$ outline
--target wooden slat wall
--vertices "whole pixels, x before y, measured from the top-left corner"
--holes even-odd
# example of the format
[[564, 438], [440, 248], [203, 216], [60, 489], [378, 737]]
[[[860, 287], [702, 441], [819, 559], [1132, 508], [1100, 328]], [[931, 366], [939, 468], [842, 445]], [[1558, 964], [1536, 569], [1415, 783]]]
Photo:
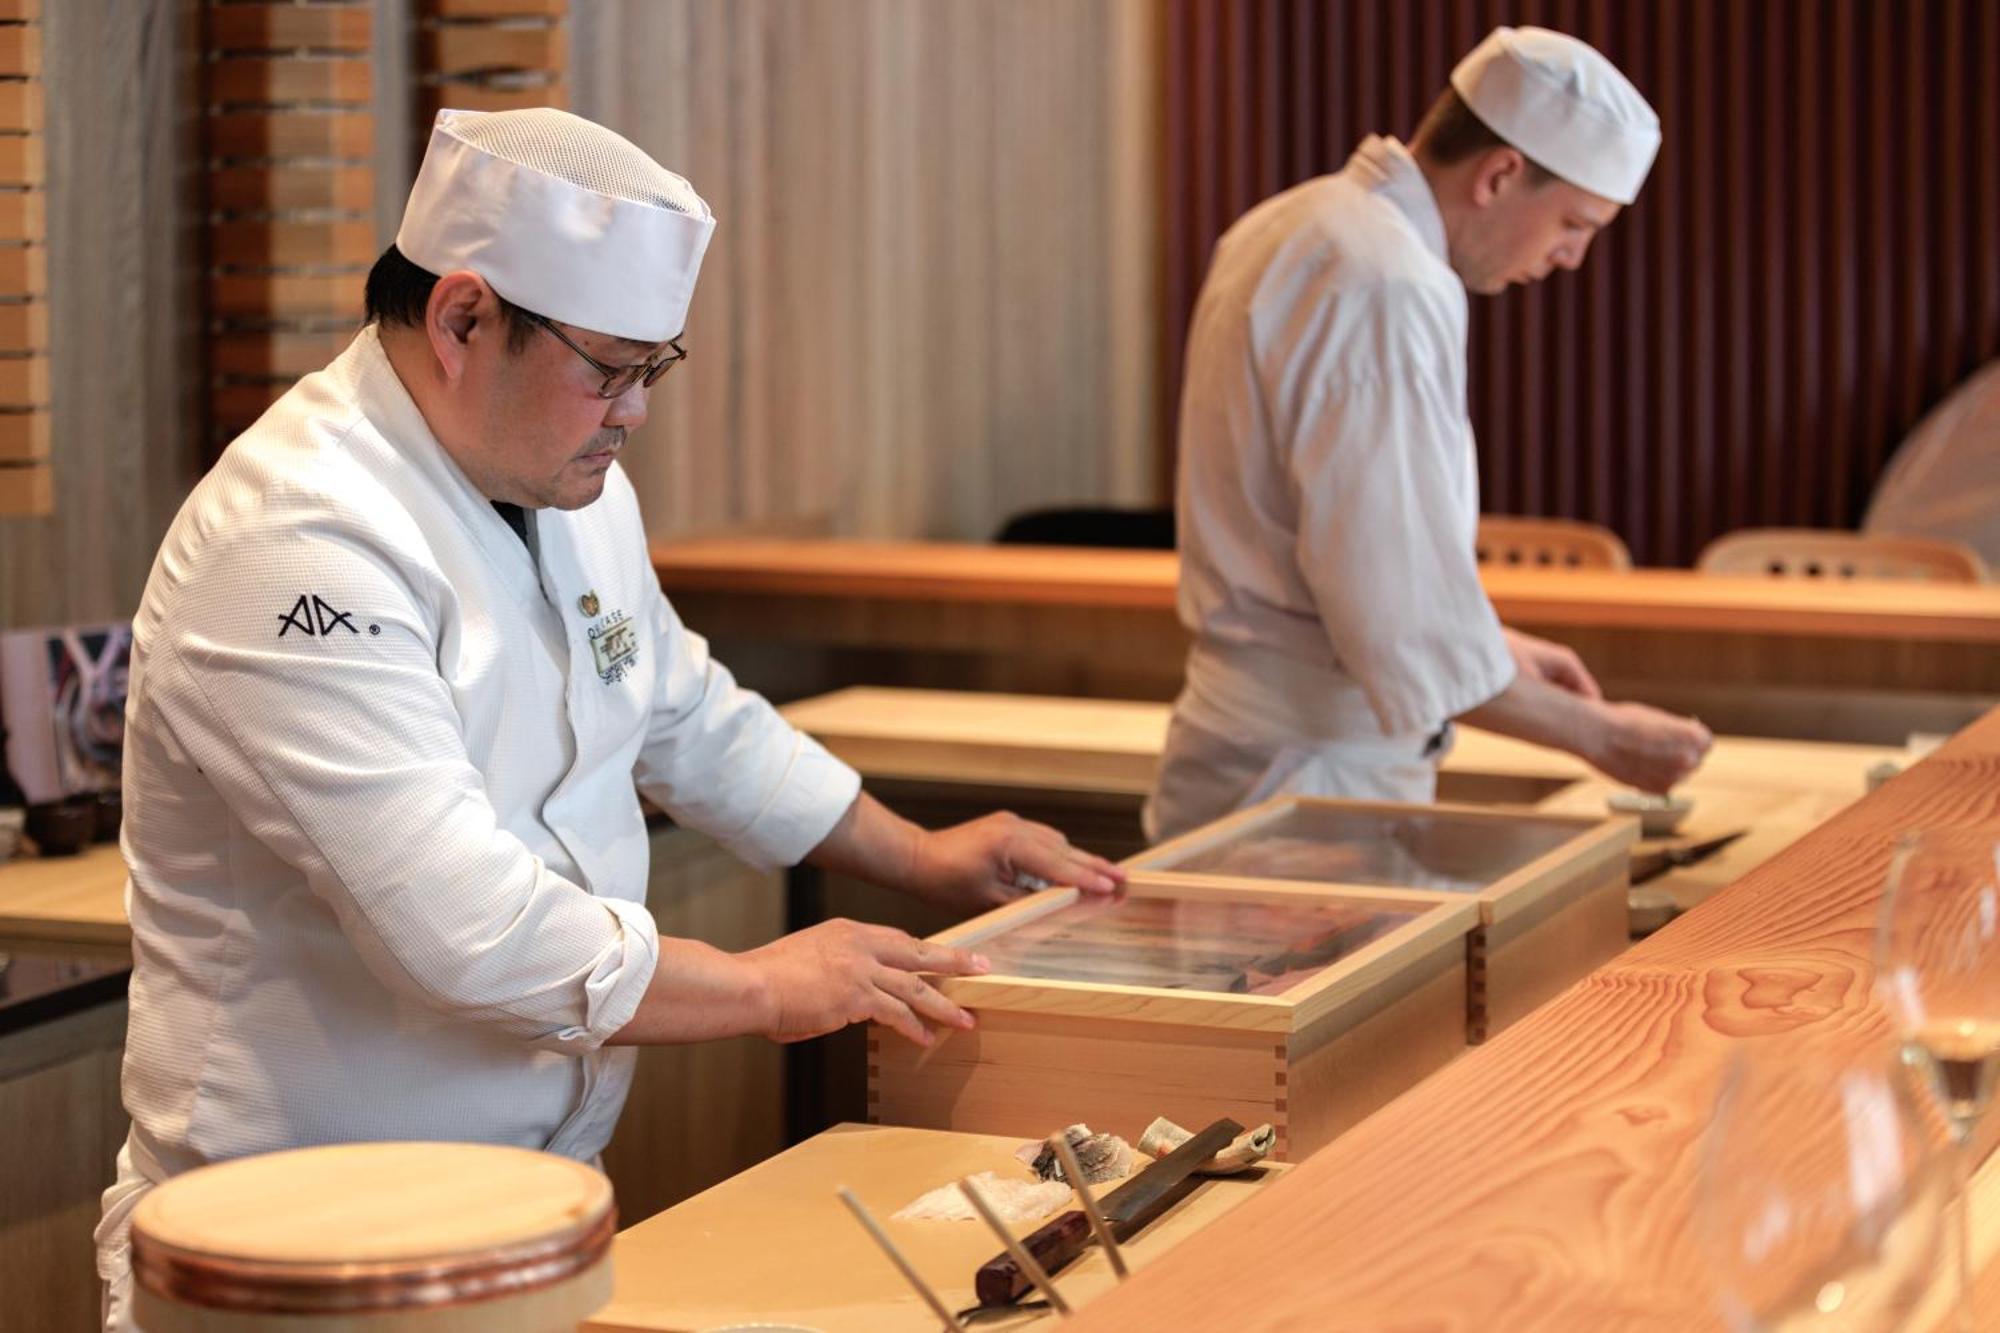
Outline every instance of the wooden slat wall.
[[217, 452], [253, 421], [301, 375], [322, 366], [344, 346], [359, 319], [367, 270], [376, 255], [372, 51], [374, 14], [368, 0], [318, 0], [312, 5], [213, 0], [204, 7], [204, 130], [207, 165], [209, 373], [210, 445]]
[[50, 442], [46, 223], [42, 0], [5, 0], [0, 5], [0, 515], [48, 514], [54, 503]]
[[200, 472], [199, 425], [204, 409], [200, 316], [199, 7], [190, 0], [45, 0], [43, 21], [46, 112], [49, 366], [56, 512], [42, 517], [0, 518], [0, 628], [130, 616], [163, 532]]
[[437, 110], [443, 107], [484, 111], [567, 104], [568, 38], [566, 23], [568, 0], [417, 0], [419, 18], [415, 66], [419, 89], [417, 125], [425, 142]]
[[573, 12], [574, 109], [618, 130], [691, 179], [720, 218], [689, 320], [690, 361], [653, 394], [652, 417], [625, 454], [655, 536], [741, 527], [985, 539], [1010, 512], [1048, 502], [1154, 498], [1157, 371], [1150, 354], [1155, 315], [1158, 7], [1150, 0], [1014, 0], [1005, 4], [928, 0], [602, 0]]
[[1685, 563], [1714, 535], [1749, 524], [1853, 525], [1889, 452], [1927, 407], [2000, 348], [2000, 49], [2000, 7], [1987, 0], [1687, 0], [1643, 5], [1601, 0], [1169, 0], [1167, 21], [1166, 314], [1159, 354], [1174, 384], [1188, 315], [1214, 239], [1251, 203], [1296, 181], [1337, 167], [1368, 131], [1408, 136], [1457, 59], [1497, 23], [1536, 23], [1577, 34], [1614, 58], [1661, 112], [1666, 140], [1641, 200], [1597, 244], [1582, 271], [1472, 305], [1472, 399], [1487, 510], [1584, 518], [1617, 529], [1642, 563]]

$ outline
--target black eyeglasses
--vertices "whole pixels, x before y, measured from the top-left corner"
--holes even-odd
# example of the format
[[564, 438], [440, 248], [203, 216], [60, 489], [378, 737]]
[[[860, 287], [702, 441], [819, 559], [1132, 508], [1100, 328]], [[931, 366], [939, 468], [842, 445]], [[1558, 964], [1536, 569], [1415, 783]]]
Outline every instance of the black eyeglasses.
[[617, 399], [638, 383], [650, 387], [675, 364], [686, 358], [687, 352], [678, 339], [669, 340], [669, 350], [653, 360], [616, 366], [601, 362], [587, 352], [547, 318], [529, 311], [521, 311], [522, 315], [532, 323], [551, 333], [605, 378], [598, 391], [598, 397], [605, 399]]

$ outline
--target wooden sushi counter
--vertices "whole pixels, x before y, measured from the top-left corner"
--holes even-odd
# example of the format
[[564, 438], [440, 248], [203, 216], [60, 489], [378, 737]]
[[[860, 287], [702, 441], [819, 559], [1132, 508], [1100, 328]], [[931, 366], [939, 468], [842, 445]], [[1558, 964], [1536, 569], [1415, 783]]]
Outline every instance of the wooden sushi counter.
[[[1720, 1328], [1694, 1210], [1699, 1142], [1727, 1059], [1747, 1041], [1804, 1034], [1862, 1056], [1889, 1048], [1890, 1031], [1871, 999], [1873, 925], [1895, 835], [1919, 827], [1971, 830], [2000, 838], [2000, 713], [1996, 713], [1770, 861], [1332, 1143], [1175, 1256], [1083, 1310], [1072, 1326], [1085, 1333], [1197, 1326], [1192, 1316], [1227, 1292], [1227, 1327], [1248, 1332], [1261, 1329], [1638, 1330], [1681, 1333]], [[2000, 1327], [2000, 1158], [1990, 1154], [2000, 1116], [1989, 1116], [1983, 1137], [1988, 1155], [1974, 1186], [1976, 1260], [1982, 1272], [1980, 1328]], [[1916, 1327], [1939, 1327], [1943, 1306]]]
[[[1694, 910], [1463, 1055], [1455, 1042], [1443, 1068], [1356, 1124], [1331, 1125], [1325, 1146], [1201, 1229], [1200, 1238], [1095, 1299], [1079, 1313], [1081, 1330], [1195, 1327], [1213, 1310], [1233, 1329], [1712, 1329], [1701, 1246], [1691, 1223], [1696, 1142], [1707, 1121], [1721, 1066], [1744, 1040], [1810, 1031], [1858, 1049], [1889, 1040], [1885, 1022], [1869, 1001], [1871, 928], [1893, 836], [1915, 826], [1974, 828], [2000, 837], [2000, 712], [1993, 713], [1874, 794], [1862, 797]], [[714, 1304], [677, 1307], [677, 1282], [730, 1271], [722, 1250], [694, 1270], [645, 1260], [703, 1237], [714, 1246], [728, 1217], [749, 1218], [731, 1242], [796, 1312], [815, 1312], [813, 1282], [853, 1283], [862, 1260], [822, 1265], [810, 1235], [866, 1240], [848, 1223], [826, 1230], [826, 1174], [848, 1172], [847, 1141], [781, 1155], [649, 1222], [664, 1206], [778, 1149], [776, 1047], [745, 1041], [650, 1054], [668, 1062], [643, 1071], [608, 1163], [629, 1221], [618, 1294], [603, 1329], [680, 1328], [739, 1313]], [[1438, 947], [1487, 921], [1483, 903], [1420, 911], [1408, 892], [1411, 920], [1325, 984], [1233, 998], [1215, 1026], [1265, 1033], [1301, 1103], [1320, 1073], [1312, 1061], [1375, 1015], [1343, 1015], [1366, 970], [1393, 953], [1415, 961], [1409, 992], [1455, 998], [1406, 1006], [1405, 1018], [1447, 1034], [1469, 950]], [[663, 929], [742, 949], [783, 929], [780, 896], [744, 884], [742, 868], [674, 829], [656, 835], [654, 905]], [[108, 942], [122, 920], [117, 853], [106, 847], [76, 859], [0, 866], [0, 932]], [[1988, 1163], [1976, 1188], [1988, 1298], [2000, 1301], [2000, 1164]], [[990, 1007], [1016, 1006], [1025, 1033], [1048, 1013], [1040, 990], [994, 980]], [[1870, 751], [1829, 746], [1843, 755], [1824, 795], [1835, 809], [1851, 795]], [[1715, 763], [1739, 782], [1774, 781], [1771, 749], [1732, 759], [1725, 744]], [[1601, 808], [1558, 811], [1568, 760], [1527, 755], [1525, 776], [1556, 783], [1551, 813], [1600, 816]], [[1205, 894], [1194, 866], [1155, 866], [1162, 890]], [[804, 1231], [759, 1220], [767, 1208], [793, 1208]], [[1018, 779], [1038, 758], [1019, 748], [999, 761]], [[1038, 1133], [1063, 1120], [1053, 1105], [1032, 1116]], [[728, 1146], [695, 1164], [678, 1158], [701, 1144]], [[1149, 1243], [1151, 1258], [1200, 1218]], [[893, 1211], [901, 1185], [867, 1201]], [[1131, 1010], [1133, 1024], [1185, 1018]], [[1423, 970], [1455, 957], [1460, 972]], [[1269, 893], [1306, 893], [1278, 881]]]
[[[1054, 825], [1095, 850], [1121, 857], [1140, 851], [1139, 813], [1163, 745], [1171, 710], [1162, 703], [857, 686], [785, 705], [785, 716], [862, 772], [872, 791], [921, 822], [948, 823], [1003, 806]], [[1745, 835], [1705, 861], [1670, 870], [1637, 893], [1633, 918], [1640, 932], [1710, 896], [1864, 794], [1870, 768], [1914, 762], [1909, 748], [1723, 736], [1681, 792], [1695, 802], [1678, 841], [1698, 841], [1741, 830]], [[1439, 801], [1528, 806], [1563, 815], [1601, 816], [1616, 785], [1570, 755], [1470, 728], [1461, 728], [1439, 774]], [[1641, 856], [1675, 840], [1642, 841]]]
[[[932, 1333], [940, 1324], [837, 1200], [836, 1190], [847, 1186], [885, 1227], [905, 1256], [954, 1310], [975, 1304], [971, 1276], [1000, 1246], [979, 1221], [894, 1222], [892, 1214], [924, 1192], [977, 1172], [1022, 1173], [1013, 1156], [1017, 1138], [895, 1127], [844, 1124], [834, 1127], [670, 1210], [628, 1228], [614, 1242], [614, 1298], [580, 1333], [690, 1333], [724, 1327], [777, 1327], [780, 1320], [821, 1333]], [[1270, 1163], [1244, 1175], [1211, 1179], [1122, 1248], [1135, 1272], [1266, 1187], [1286, 1169]], [[1093, 1250], [1062, 1272], [1058, 1288], [1075, 1303], [1094, 1299], [1116, 1283], [1100, 1251]], [[992, 1331], [1047, 1325], [1052, 1316], [985, 1316], [971, 1327]], [[1015, 1224], [1017, 1235], [1033, 1229], [1033, 1221]]]
[[[1178, 691], [1187, 640], [1173, 613], [1178, 561], [1171, 552], [825, 540], [711, 539], [658, 544], [652, 552], [662, 585], [688, 623], [701, 629], [746, 682], [782, 699], [863, 683], [1166, 700]], [[1955, 731], [2000, 700], [2000, 585], [1840, 583], [1722, 577], [1661, 568], [1612, 573], [1507, 569], [1484, 574], [1488, 591], [1506, 623], [1571, 644], [1614, 693], [1696, 712], [1720, 732], [1897, 743], [1909, 731]]]

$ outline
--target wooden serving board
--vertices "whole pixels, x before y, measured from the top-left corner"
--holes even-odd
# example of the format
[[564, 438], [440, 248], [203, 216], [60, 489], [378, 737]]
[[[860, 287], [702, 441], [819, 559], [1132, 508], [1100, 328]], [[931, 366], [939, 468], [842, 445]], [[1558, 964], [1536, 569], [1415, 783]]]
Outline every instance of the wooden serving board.
[[[687, 1333], [735, 1323], [791, 1323], [831, 1333], [935, 1332], [939, 1323], [836, 1197], [838, 1187], [851, 1187], [916, 1267], [955, 1311], [976, 1303], [971, 1281], [978, 1266], [1000, 1250], [995, 1236], [980, 1222], [893, 1222], [890, 1215], [928, 1190], [982, 1170], [1008, 1175], [1023, 1171], [1012, 1155], [1020, 1139], [932, 1130], [843, 1124], [621, 1233], [613, 1245], [614, 1291], [611, 1303], [582, 1326], [582, 1333]], [[1129, 1265], [1140, 1269], [1260, 1190], [1261, 1184], [1286, 1169], [1272, 1164], [1246, 1176], [1208, 1181], [1124, 1248]], [[1056, 1276], [1057, 1286], [1075, 1306], [1090, 1301], [1117, 1281], [1095, 1248]], [[1017, 1329], [1056, 1319], [1046, 1311], [978, 1321], [978, 1330]], [[1135, 1135], [1141, 1126], [1094, 1127]], [[1023, 1235], [1041, 1224], [1037, 1220], [1014, 1228]]]

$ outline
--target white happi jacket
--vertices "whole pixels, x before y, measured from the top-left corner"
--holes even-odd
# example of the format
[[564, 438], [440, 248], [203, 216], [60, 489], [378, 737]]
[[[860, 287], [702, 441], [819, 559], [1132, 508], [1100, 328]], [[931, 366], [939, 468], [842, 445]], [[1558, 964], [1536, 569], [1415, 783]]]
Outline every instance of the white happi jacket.
[[122, 1089], [133, 1127], [100, 1231], [100, 1271], [116, 1285], [127, 1269], [126, 1218], [148, 1185], [199, 1164], [270, 1150], [351, 1140], [446, 1139], [526, 1146], [590, 1160], [607, 1144], [632, 1075], [632, 1050], [601, 1045], [634, 1015], [659, 958], [658, 930], [644, 906], [649, 847], [635, 788], [754, 864], [794, 863], [827, 835], [858, 794], [858, 776], [736, 684], [660, 594], [630, 482], [614, 466], [600, 500], [580, 510], [532, 515], [532, 551], [438, 445], [370, 327], [327, 370], [307, 377], [231, 447], [182, 508], [156, 559], [135, 625], [124, 781], [126, 853], [135, 965]]
[[1179, 430], [1180, 617], [1195, 638], [1147, 818], [1154, 837], [1168, 837], [1277, 792], [1428, 801], [1450, 719], [1491, 699], [1511, 684], [1516, 666], [1478, 576], [1475, 547], [1479, 503], [1473, 433], [1467, 413], [1467, 291], [1449, 264], [1443, 222], [1426, 179], [1403, 144], [1371, 136], [1338, 174], [1314, 179], [1258, 205], [1221, 239], [1191, 322]]

